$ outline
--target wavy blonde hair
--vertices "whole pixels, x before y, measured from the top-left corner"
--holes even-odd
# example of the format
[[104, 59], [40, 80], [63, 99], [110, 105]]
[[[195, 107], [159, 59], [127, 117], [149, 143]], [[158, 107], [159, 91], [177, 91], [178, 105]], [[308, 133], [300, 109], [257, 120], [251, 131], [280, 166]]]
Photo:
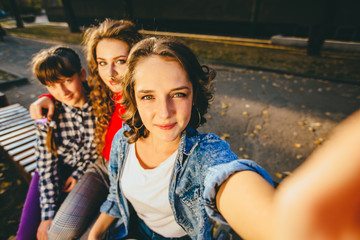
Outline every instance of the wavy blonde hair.
[[125, 114], [122, 117], [130, 127], [130, 130], [124, 133], [125, 136], [130, 137], [128, 141], [131, 143], [135, 142], [141, 137], [146, 138], [149, 133], [143, 124], [139, 115], [136, 104], [134, 88], [136, 80], [134, 76], [138, 62], [142, 59], [154, 55], [161, 56], [177, 62], [182, 66], [192, 84], [194, 93], [193, 98], [193, 105], [191, 113], [191, 118], [185, 131], [190, 135], [194, 134], [196, 131], [189, 131], [190, 128], [195, 129], [207, 121], [203, 114], [205, 114], [213, 97], [212, 80], [216, 77], [216, 72], [208, 67], [200, 64], [192, 51], [182, 43], [172, 38], [156, 38], [153, 37], [143, 40], [134, 46], [130, 52], [127, 63], [128, 67], [122, 82], [123, 96], [121, 102], [127, 110]]
[[96, 52], [97, 44], [103, 39], [117, 39], [126, 43], [130, 50], [133, 45], [142, 39], [142, 35], [137, 30], [135, 24], [127, 20], [114, 20], [106, 19], [97, 26], [92, 26], [84, 32], [83, 41], [88, 67], [88, 83], [92, 90], [90, 93], [90, 97], [94, 113], [97, 118], [97, 122], [95, 130], [95, 142], [97, 145], [97, 152], [101, 157], [105, 144], [105, 136], [107, 132], [110, 120], [113, 114], [115, 109], [114, 96], [113, 92], [109, 89], [99, 76]]

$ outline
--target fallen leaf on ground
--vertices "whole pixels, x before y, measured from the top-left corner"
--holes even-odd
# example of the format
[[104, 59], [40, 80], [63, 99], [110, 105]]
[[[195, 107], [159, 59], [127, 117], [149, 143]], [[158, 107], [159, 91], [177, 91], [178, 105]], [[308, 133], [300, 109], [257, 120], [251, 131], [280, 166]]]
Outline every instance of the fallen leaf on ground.
[[296, 148], [301, 148], [303, 146], [299, 143], [295, 143], [294, 146]]
[[322, 124], [320, 122], [316, 122], [313, 124], [317, 127], [320, 127]]
[[226, 133], [223, 133], [221, 137], [219, 137], [223, 140], [227, 140], [225, 139], [230, 138], [230, 134]]
[[280, 173], [276, 173], [275, 176], [280, 179], [284, 176]]

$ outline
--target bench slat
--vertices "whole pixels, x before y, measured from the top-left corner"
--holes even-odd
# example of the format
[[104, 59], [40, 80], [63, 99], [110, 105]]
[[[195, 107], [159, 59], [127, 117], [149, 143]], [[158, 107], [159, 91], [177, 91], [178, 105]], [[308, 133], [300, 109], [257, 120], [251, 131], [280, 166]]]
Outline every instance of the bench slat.
[[21, 107], [17, 108], [12, 111], [2, 112], [1, 114], [1, 118], [3, 118], [11, 116], [18, 114], [18, 115], [22, 113], [27, 112], [27, 109], [22, 107], [20, 108]]
[[16, 161], [21, 161], [23, 159], [35, 154], [35, 150], [36, 149], [32, 148], [26, 151], [16, 155], [17, 156], [13, 156], [13, 160]]
[[28, 172], [33, 172], [36, 168], [36, 162], [33, 163], [25, 167], [25, 171]]
[[23, 166], [25, 166], [31, 163], [36, 162], [36, 157], [37, 156], [33, 155], [20, 161], [18, 162]]
[[5, 141], [0, 141], [0, 145], [4, 146], [8, 145], [17, 141], [19, 141], [26, 138], [30, 136], [36, 136], [36, 134], [35, 130], [27, 132], [20, 134], [22, 135], [18, 135]]
[[4, 107], [0, 108], [0, 113], [6, 112], [12, 109], [16, 108], [20, 106], [23, 107], [19, 104], [18, 103]]
[[29, 121], [19, 125], [12, 126], [12, 128], [3, 130], [4, 131], [0, 131], [0, 136], [2, 136], [6, 134], [8, 134], [14, 131], [27, 127], [34, 124], [33, 121]]
[[13, 156], [24, 151], [30, 149], [28, 148], [33, 148], [35, 143], [34, 142], [30, 142], [30, 143], [24, 145], [18, 148], [14, 149], [10, 151], [8, 151], [9, 155], [12, 156]]
[[8, 140], [10, 138], [15, 137], [22, 134], [27, 132], [30, 131], [35, 131], [35, 126], [33, 125], [30, 126], [16, 131], [10, 133], [6, 135], [1, 136], [0, 139], [0, 143], [2, 143], [4, 141]]
[[29, 137], [28, 137], [24, 139], [13, 143], [3, 147], [5, 149], [3, 150], [9, 151], [16, 148], [20, 147], [25, 144], [30, 142], [34, 144], [35, 144], [36, 135], [34, 135]]
[[19, 115], [14, 117], [10, 119], [7, 119], [7, 121], [4, 121], [0, 123], [0, 129], [3, 130], [10, 127], [15, 125], [16, 124], [20, 124], [22, 122], [27, 121], [31, 120], [30, 121], [34, 122], [28, 115], [24, 114], [23, 115]]
[[24, 170], [31, 175], [33, 175], [33, 171], [36, 169], [35, 142], [37, 137], [36, 134], [36, 128], [33, 120], [30, 118], [29, 111], [24, 107], [19, 104], [15, 104], [0, 108], [0, 146], [2, 151], [6, 151], [6, 156], [19, 164], [24, 167]]

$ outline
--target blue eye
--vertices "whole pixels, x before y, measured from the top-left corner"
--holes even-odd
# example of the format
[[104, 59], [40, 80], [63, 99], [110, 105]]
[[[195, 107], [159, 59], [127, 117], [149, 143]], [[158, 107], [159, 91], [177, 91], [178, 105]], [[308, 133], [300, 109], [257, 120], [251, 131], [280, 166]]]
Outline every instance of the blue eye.
[[98, 65], [103, 66], [107, 65], [106, 64], [106, 63], [107, 62], [102, 61], [98, 62]]

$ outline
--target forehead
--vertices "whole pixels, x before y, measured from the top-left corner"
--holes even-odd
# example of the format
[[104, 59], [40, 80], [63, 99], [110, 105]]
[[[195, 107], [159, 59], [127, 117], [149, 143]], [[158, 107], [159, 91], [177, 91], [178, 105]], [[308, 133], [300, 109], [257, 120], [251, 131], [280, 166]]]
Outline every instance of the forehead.
[[129, 47], [127, 43], [121, 40], [117, 39], [107, 38], [103, 38], [105, 39], [100, 40], [97, 45], [96, 48], [96, 53], [98, 56], [106, 54], [107, 55], [115, 55], [128, 54], [129, 50]]
[[61, 83], [65, 81], [71, 79], [75, 81], [80, 79], [77, 77], [79, 76], [78, 73], [75, 73], [71, 76], [67, 77], [59, 74], [55, 76], [52, 76], [52, 78], [47, 78], [45, 81], [46, 84], [52, 84]]
[[192, 86], [192, 85], [185, 70], [178, 62], [171, 58], [167, 57], [154, 55], [149, 56], [140, 59], [136, 65], [134, 70], [134, 74], [135, 88], [142, 87], [154, 87], [158, 88], [175, 87], [177, 85]]

